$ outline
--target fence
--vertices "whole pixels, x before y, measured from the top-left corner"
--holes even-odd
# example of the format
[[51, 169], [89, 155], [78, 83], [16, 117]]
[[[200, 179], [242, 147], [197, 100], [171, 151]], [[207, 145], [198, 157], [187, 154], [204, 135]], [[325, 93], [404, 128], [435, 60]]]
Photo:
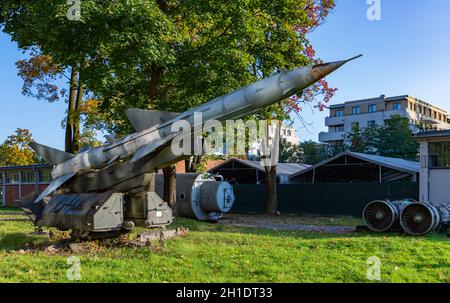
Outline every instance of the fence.
[[[388, 199], [392, 200], [409, 198], [418, 200], [419, 196], [419, 188], [417, 183], [340, 183], [338, 184], [284, 184], [278, 185], [277, 190], [279, 210], [282, 213], [311, 215], [334, 216], [341, 215], [356, 216], [360, 217], [364, 208], [369, 202], [379, 199]], [[266, 195], [266, 185], [242, 184], [234, 186], [236, 201], [232, 211], [236, 213], [261, 213], [265, 212]]]

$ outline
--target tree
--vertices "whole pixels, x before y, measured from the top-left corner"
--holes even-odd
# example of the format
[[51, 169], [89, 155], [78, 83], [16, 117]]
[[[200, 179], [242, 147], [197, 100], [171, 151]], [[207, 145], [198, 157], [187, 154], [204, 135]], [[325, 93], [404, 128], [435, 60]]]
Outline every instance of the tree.
[[0, 146], [0, 165], [2, 166], [29, 165], [41, 162], [36, 156], [33, 150], [28, 147], [28, 143], [32, 142], [32, 135], [28, 129], [22, 129], [18, 128], [15, 132], [15, 134], [9, 136]]
[[298, 146], [294, 145], [293, 145], [284, 138], [283, 137], [280, 141], [280, 145], [279, 160], [281, 163], [297, 163], [300, 161], [299, 156], [299, 150]]
[[[167, 1], [159, 0], [156, 9], [146, 1], [138, 1], [145, 9], [130, 9], [133, 2], [111, 3], [120, 13], [121, 18], [129, 21], [125, 26], [117, 28], [114, 14], [107, 16], [109, 32], [102, 41], [102, 53], [107, 59], [92, 60], [91, 65], [99, 65], [102, 72], [94, 75], [98, 80], [88, 82], [87, 86], [103, 101], [100, 109], [106, 117], [103, 127], [120, 134], [128, 131], [123, 112], [130, 107], [181, 112], [275, 73], [282, 68], [293, 68], [319, 61], [314, 59], [314, 51], [305, 35], [321, 24], [334, 5], [334, 1], [327, 0], [275, 1], [263, 0], [243, 2], [239, 1]], [[320, 81], [317, 85], [305, 91], [304, 95], [261, 112], [256, 117], [262, 119], [287, 118], [286, 112], [298, 112], [301, 102], [313, 102], [317, 96], [324, 95], [324, 102], [328, 101], [335, 92], [325, 81]], [[153, 23], [156, 14], [161, 22], [151, 28], [141, 25]], [[323, 110], [323, 105], [319, 102], [316, 107]], [[174, 176], [173, 169], [167, 173]], [[268, 173], [269, 179], [274, 173]]]
[[[70, 21], [65, 17], [68, 6], [60, 2], [43, 0], [29, 1], [5, 0], [0, 3], [0, 22], [22, 49], [37, 47], [42, 54], [49, 55], [62, 69], [71, 71], [70, 86], [75, 103], [69, 103], [69, 113], [75, 112], [74, 119], [68, 117], [67, 121], [76, 125], [78, 121], [79, 105], [88, 94], [101, 102], [95, 115], [101, 119], [88, 119], [93, 126], [121, 135], [130, 131], [130, 126], [124, 115], [124, 110], [131, 107], [179, 112], [186, 110], [255, 81], [269, 76], [284, 68], [290, 69], [321, 61], [315, 59], [315, 52], [306, 36], [324, 21], [334, 5], [334, 0], [285, 0], [281, 1], [261, 0], [252, 1], [162, 0], [153, 1], [147, 0], [117, 1], [82, 0], [81, 22]], [[300, 103], [315, 101], [317, 97], [323, 96], [323, 100], [313, 105], [322, 110], [335, 91], [322, 80], [299, 96], [260, 112], [254, 117], [262, 119], [284, 119], [291, 113], [298, 113], [301, 109]], [[79, 133], [75, 127], [76, 135], [71, 137], [77, 142]], [[273, 177], [269, 183], [276, 181]]]
[[350, 151], [372, 154], [377, 154], [383, 156], [401, 158], [416, 161], [418, 157], [418, 144], [414, 139], [412, 133], [410, 122], [408, 118], [404, 118], [398, 115], [396, 115], [385, 121], [385, 126], [374, 126], [366, 128], [362, 130], [354, 128], [348, 137], [351, 143], [349, 147]]
[[319, 144], [313, 141], [306, 141], [301, 143], [300, 143], [299, 147], [301, 155], [300, 157], [300, 161], [299, 162], [304, 164], [313, 165], [317, 164], [325, 160], [329, 157], [329, 152], [328, 147], [322, 144]]
[[418, 160], [418, 142], [414, 138], [411, 130], [410, 123], [408, 118], [404, 118], [398, 115], [396, 115], [385, 121], [385, 126], [381, 128], [379, 136], [378, 152], [381, 156], [401, 158], [416, 161]]

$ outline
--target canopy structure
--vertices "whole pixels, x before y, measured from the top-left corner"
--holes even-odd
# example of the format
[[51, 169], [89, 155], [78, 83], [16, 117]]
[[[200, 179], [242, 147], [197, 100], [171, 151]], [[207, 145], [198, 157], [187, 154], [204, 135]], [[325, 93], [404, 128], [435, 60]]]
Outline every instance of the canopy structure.
[[[224, 179], [232, 184], [261, 184], [265, 183], [265, 178], [266, 174], [264, 166], [261, 163], [261, 161], [252, 161], [233, 158], [209, 170], [210, 173], [219, 174], [224, 177]], [[302, 171], [310, 167], [310, 165], [293, 163], [277, 163], [277, 182], [283, 184], [289, 182], [289, 176]]]
[[343, 152], [331, 158], [292, 175], [289, 178], [291, 183], [373, 183], [396, 182], [417, 182], [420, 169], [420, 163], [401, 159], [351, 152]]

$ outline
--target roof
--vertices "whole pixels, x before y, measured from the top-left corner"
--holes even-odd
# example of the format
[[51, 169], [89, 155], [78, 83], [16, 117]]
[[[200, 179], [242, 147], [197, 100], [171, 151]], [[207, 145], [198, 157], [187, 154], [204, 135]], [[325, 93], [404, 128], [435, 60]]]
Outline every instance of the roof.
[[16, 166], [0, 166], [0, 171], [13, 170], [23, 170], [41, 168], [52, 168], [52, 166], [47, 164], [32, 164], [34, 165]]
[[330, 106], [331, 109], [344, 107], [346, 105], [371, 102], [382, 101], [395, 101], [406, 100], [408, 99], [413, 100], [423, 105], [431, 107], [442, 112], [447, 113], [447, 110], [446, 110], [417, 98], [410, 95], [403, 95], [388, 97], [384, 95], [382, 95], [379, 97], [369, 98], [365, 99], [353, 100], [342, 103], [336, 104]]
[[[302, 171], [310, 167], [311, 166], [306, 164], [288, 163], [278, 163], [277, 166], [277, 175], [283, 174], [284, 175], [291, 175]], [[222, 166], [232, 161], [235, 161], [251, 167], [256, 169], [262, 172], [266, 172], [264, 167], [261, 163], [261, 161], [242, 160], [242, 159], [233, 158], [228, 160], [221, 164], [215, 167], [210, 169], [211, 170], [216, 170], [220, 168]]]
[[296, 177], [309, 171], [311, 171], [326, 164], [344, 156], [351, 156], [359, 159], [365, 161], [400, 171], [415, 174], [420, 172], [420, 163], [418, 162], [410, 161], [398, 158], [385, 157], [381, 156], [360, 153], [352, 152], [346, 151], [348, 152], [343, 152], [333, 157], [315, 165], [308, 168], [289, 177], [291, 179]]
[[450, 130], [442, 130], [438, 131], [429, 131], [419, 132], [414, 135], [414, 138], [420, 139], [422, 138], [424, 139], [429, 138], [446, 137], [450, 137]]

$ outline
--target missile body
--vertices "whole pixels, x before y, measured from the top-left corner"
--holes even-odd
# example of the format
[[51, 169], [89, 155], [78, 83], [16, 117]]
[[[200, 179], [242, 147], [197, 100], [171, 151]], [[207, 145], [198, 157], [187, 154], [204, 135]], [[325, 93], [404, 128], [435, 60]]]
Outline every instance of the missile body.
[[[98, 148], [94, 148], [76, 155], [68, 155], [45, 146], [34, 143], [29, 145], [50, 164], [56, 165], [52, 171], [53, 182], [48, 188], [37, 200], [41, 199], [67, 182], [71, 184], [70, 188], [75, 192], [101, 191], [112, 187], [119, 191], [126, 191], [146, 181], [144, 174], [154, 172], [157, 168], [162, 168], [189, 156], [181, 156], [172, 154], [170, 143], [179, 134], [171, 132], [173, 123], [182, 120], [187, 121], [192, 127], [196, 127], [195, 113], [201, 113], [203, 122], [210, 120], [217, 120], [221, 122], [237, 119], [250, 114], [270, 105], [274, 104], [302, 91], [348, 62], [358, 57], [347, 60], [304, 67], [289, 71], [282, 71], [278, 74], [259, 81], [211, 101], [181, 114], [131, 110], [127, 115], [137, 132], [123, 138], [118, 141]], [[128, 186], [125, 181], [130, 181]]]

